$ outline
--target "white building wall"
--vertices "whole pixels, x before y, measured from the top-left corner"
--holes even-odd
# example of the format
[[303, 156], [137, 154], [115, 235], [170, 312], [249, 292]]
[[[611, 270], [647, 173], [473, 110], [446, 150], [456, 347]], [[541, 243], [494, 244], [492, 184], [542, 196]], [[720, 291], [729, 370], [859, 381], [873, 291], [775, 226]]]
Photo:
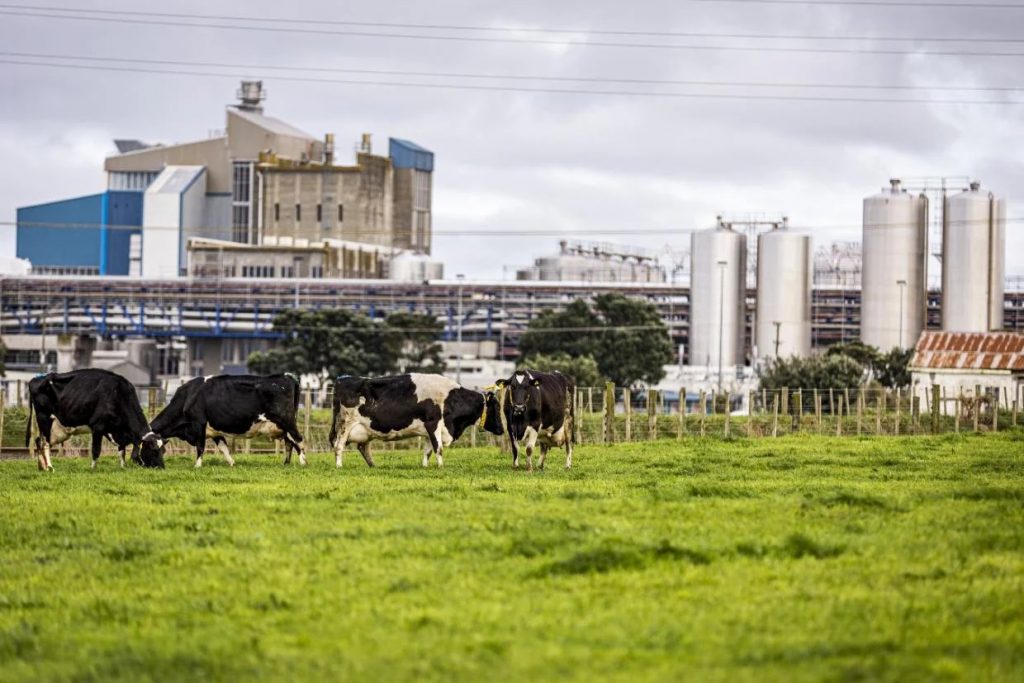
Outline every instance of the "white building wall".
[[[912, 371], [912, 386], [914, 395], [919, 397], [922, 413], [931, 413], [931, 391], [934, 384], [939, 385], [941, 397], [948, 399], [955, 399], [962, 393], [964, 397], [975, 397], [976, 386], [980, 386], [983, 395], [991, 389], [998, 389], [1001, 405], [1005, 409], [1012, 407], [1012, 400], [1017, 400], [1019, 409], [1024, 399], [1024, 374], [993, 371], [981, 372], [968, 370], [964, 371]], [[942, 415], [955, 415], [955, 403], [951, 400], [941, 401]]]

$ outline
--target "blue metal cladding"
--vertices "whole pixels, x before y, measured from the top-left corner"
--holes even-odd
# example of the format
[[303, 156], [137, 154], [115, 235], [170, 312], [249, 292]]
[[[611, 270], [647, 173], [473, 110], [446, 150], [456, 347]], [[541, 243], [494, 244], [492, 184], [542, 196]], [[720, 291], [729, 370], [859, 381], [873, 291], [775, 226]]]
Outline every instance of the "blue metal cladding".
[[394, 138], [389, 138], [389, 155], [395, 168], [411, 168], [432, 173], [434, 167], [434, 153], [410, 141]]
[[101, 274], [127, 275], [129, 270], [129, 245], [132, 234], [139, 234], [140, 230], [124, 229], [128, 227], [141, 227], [143, 192], [109, 191], [103, 193], [31, 206], [17, 209], [16, 252], [18, 257], [30, 260], [34, 265], [56, 267], [96, 267]]

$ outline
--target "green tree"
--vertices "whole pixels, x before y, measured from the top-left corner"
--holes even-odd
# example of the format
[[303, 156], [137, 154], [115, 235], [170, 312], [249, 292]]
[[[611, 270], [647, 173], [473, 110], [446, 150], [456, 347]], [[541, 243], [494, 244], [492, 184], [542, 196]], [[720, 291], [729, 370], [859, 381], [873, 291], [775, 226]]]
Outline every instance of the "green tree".
[[274, 329], [285, 334], [277, 348], [265, 353], [253, 353], [247, 361], [251, 370], [262, 372], [287, 372], [318, 375], [325, 379], [341, 374], [364, 375], [384, 374], [395, 370], [399, 357], [400, 344], [389, 338], [389, 330], [384, 323], [371, 320], [368, 316], [343, 309], [324, 310], [291, 310], [280, 313], [274, 320]]
[[848, 356], [856, 361], [868, 371], [874, 372], [879, 363], [880, 357], [879, 351], [876, 347], [865, 344], [858, 340], [857, 341], [838, 343], [827, 348], [826, 355], [830, 356], [839, 354]]
[[641, 382], [651, 384], [658, 382], [664, 375], [663, 365], [672, 361], [672, 344], [666, 328], [654, 306], [616, 293], [597, 295], [591, 307], [584, 300], [576, 300], [560, 313], [546, 310], [533, 320], [519, 343], [525, 365], [540, 355], [564, 354], [574, 359], [589, 356], [596, 361], [600, 374], [619, 386], [631, 387]]
[[386, 317], [385, 324], [390, 331], [388, 341], [399, 346], [395, 350], [399, 356], [399, 364], [405, 372], [442, 373], [445, 368], [442, 347], [439, 341], [443, 331], [443, 324], [433, 316], [401, 312], [396, 312]]
[[854, 359], [844, 354], [837, 353], [823, 356], [782, 358], [769, 360], [761, 373], [760, 382], [761, 388], [771, 391], [786, 388], [791, 390], [800, 389], [804, 390], [804, 401], [808, 400], [809, 390], [817, 389], [823, 393], [831, 389], [838, 390], [860, 386], [864, 375], [864, 367]]
[[914, 353], [914, 349], [902, 349], [895, 347], [887, 353], [881, 354], [877, 363], [875, 374], [879, 383], [890, 389], [906, 387], [911, 384], [911, 373], [908, 367]]
[[595, 360], [588, 355], [573, 357], [566, 353], [559, 352], [551, 355], [537, 354], [531, 357], [528, 363], [520, 363], [520, 369], [530, 369], [545, 372], [552, 372], [557, 371], [571, 378], [578, 387], [595, 387], [602, 386], [604, 379]]

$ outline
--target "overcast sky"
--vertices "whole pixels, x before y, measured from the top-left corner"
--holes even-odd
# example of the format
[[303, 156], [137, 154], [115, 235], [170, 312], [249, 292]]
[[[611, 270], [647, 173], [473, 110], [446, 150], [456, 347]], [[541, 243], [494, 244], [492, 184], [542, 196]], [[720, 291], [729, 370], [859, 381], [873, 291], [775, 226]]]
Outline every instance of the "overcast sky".
[[[465, 230], [511, 231], [676, 230], [680, 233], [600, 237], [673, 254], [688, 248], [688, 231], [712, 225], [716, 213], [783, 212], [814, 234], [816, 244], [860, 239], [861, 201], [895, 177], [972, 176], [1009, 201], [1008, 216], [1024, 218], [1024, 104], [921, 104], [681, 98], [512, 92], [294, 82], [267, 68], [221, 68], [221, 77], [77, 70], [0, 63], [0, 221], [14, 221], [16, 207], [103, 190], [102, 163], [116, 137], [168, 143], [202, 138], [224, 125], [224, 106], [233, 101], [239, 75], [263, 78], [267, 92], [266, 111], [318, 137], [334, 131], [343, 162], [363, 132], [373, 133], [377, 151], [385, 152], [388, 135], [410, 139], [436, 152], [434, 227], [439, 232]], [[280, 66], [616, 79], [1023, 88], [1024, 43], [882, 42], [879, 36], [1022, 39], [1024, 9], [953, 9], [669, 0], [642, 2], [478, 2], [446, 0], [427, 2], [218, 1], [145, 3], [48, 1], [37, 6], [343, 21], [573, 29], [578, 33], [494, 32], [272, 23], [269, 27], [554, 41], [547, 44], [409, 39], [148, 25], [0, 15], [0, 50], [7, 52]], [[496, 280], [557, 249], [557, 237], [442, 237], [433, 244], [449, 273]], [[847, 90], [516, 81], [517, 87], [792, 96], [1024, 101], [1024, 91]], [[912, 54], [742, 51], [582, 45], [567, 42], [752, 46], [904, 51]], [[821, 41], [595, 34], [583, 30], [832, 36]], [[1024, 276], [1024, 219], [1007, 223], [1008, 273]], [[288, 77], [385, 80], [383, 76], [298, 71]], [[399, 76], [402, 82], [509, 84], [497, 81]], [[0, 255], [14, 255], [13, 229], [2, 228]], [[1023, 56], [933, 55], [925, 51], [1019, 53]], [[837, 40], [842, 36], [874, 36], [875, 40]], [[239, 19], [207, 22], [239, 27]], [[1, 55], [0, 60], [42, 61]]]

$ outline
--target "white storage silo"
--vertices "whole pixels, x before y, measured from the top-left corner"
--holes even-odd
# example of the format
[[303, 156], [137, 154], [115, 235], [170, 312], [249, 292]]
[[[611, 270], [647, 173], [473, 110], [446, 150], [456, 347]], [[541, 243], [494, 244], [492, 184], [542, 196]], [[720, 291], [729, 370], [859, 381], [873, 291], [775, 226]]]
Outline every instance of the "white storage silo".
[[746, 236], [721, 223], [717, 228], [694, 232], [691, 239], [691, 287], [690, 291], [689, 364], [695, 366], [731, 368], [744, 363], [745, 337], [746, 259]]
[[972, 182], [967, 190], [947, 198], [945, 203], [943, 227], [942, 330], [956, 332], [985, 332], [1003, 329], [1005, 253], [1005, 201], [982, 189], [979, 182]]
[[886, 352], [894, 347], [909, 348], [915, 345], [925, 323], [927, 268], [927, 201], [925, 197], [912, 195], [902, 189], [899, 180], [891, 180], [891, 187], [863, 200], [861, 341]]
[[813, 272], [813, 252], [810, 234], [790, 230], [784, 222], [757, 237], [757, 301], [755, 321], [755, 339], [758, 359], [795, 356], [806, 357], [811, 353], [811, 291]]
[[388, 279], [407, 282], [420, 282], [443, 279], [443, 264], [423, 254], [406, 251], [402, 252], [390, 259], [388, 263]]

